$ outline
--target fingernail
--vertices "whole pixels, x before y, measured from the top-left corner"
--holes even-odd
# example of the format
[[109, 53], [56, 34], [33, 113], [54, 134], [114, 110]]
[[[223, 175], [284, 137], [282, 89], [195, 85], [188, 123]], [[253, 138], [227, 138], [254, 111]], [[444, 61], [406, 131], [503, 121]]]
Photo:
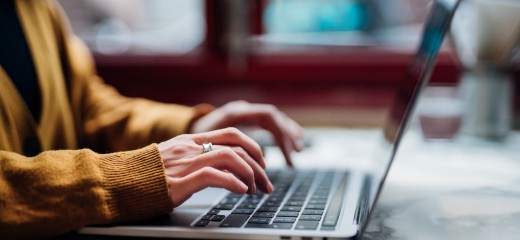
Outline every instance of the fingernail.
[[301, 151], [303, 150], [304, 143], [304, 140], [302, 139], [301, 139], [297, 141], [297, 147], [298, 149], [296, 150]]
[[247, 185], [243, 183], [240, 184], [241, 186], [240, 192], [243, 193], [247, 193], [249, 189]]
[[269, 182], [268, 186], [269, 190], [269, 194], [270, 193], [274, 192], [274, 187], [271, 182]]

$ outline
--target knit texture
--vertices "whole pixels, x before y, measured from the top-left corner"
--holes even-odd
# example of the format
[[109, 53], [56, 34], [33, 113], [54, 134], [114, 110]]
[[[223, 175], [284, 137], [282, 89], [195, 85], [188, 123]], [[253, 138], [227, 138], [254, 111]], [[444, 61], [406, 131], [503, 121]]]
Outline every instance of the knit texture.
[[162, 161], [156, 143], [137, 150], [107, 154], [98, 154], [87, 149], [75, 150], [47, 151], [34, 157], [30, 158], [11, 152], [0, 151], [0, 239], [15, 239], [40, 238], [56, 236], [89, 224], [102, 224], [143, 219], [172, 211], [172, 203], [169, 197], [167, 184]]
[[104, 187], [107, 192], [107, 203], [110, 210], [112, 220], [117, 222], [123, 220], [128, 221], [142, 219], [161, 214], [166, 213], [172, 210], [172, 203], [168, 195], [168, 189], [161, 158], [157, 146], [154, 144], [139, 150], [103, 155], [100, 167], [102, 171], [104, 181]]

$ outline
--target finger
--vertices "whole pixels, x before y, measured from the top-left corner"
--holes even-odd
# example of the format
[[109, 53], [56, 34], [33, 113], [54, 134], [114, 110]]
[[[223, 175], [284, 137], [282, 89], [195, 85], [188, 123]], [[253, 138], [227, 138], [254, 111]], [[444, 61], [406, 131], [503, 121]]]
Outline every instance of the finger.
[[196, 134], [194, 140], [197, 144], [201, 144], [207, 142], [212, 142], [213, 144], [224, 145], [239, 146], [246, 150], [249, 155], [264, 168], [266, 166], [260, 146], [253, 140], [249, 137], [237, 129], [232, 127], [228, 128], [212, 131], [206, 133]]
[[247, 192], [248, 188], [245, 184], [232, 174], [228, 173], [209, 167], [205, 167], [194, 172], [182, 178], [168, 178], [168, 182], [170, 183], [171, 195], [172, 201], [175, 207], [180, 205], [195, 193], [209, 187], [214, 187], [223, 188], [238, 194], [243, 194]]
[[303, 128], [297, 123], [293, 120], [287, 117], [286, 117], [285, 121], [286, 121], [287, 128], [290, 133], [291, 141], [293, 145], [294, 148], [299, 152], [303, 150]]
[[290, 118], [286, 116], [283, 112], [277, 112], [273, 119], [275, 120], [274, 124], [281, 130], [285, 137], [290, 138], [290, 146], [292, 146], [292, 150], [299, 151], [303, 150], [303, 138], [302, 140], [303, 134], [303, 130], [300, 125]]
[[285, 159], [288, 166], [292, 167], [293, 165], [291, 156], [291, 152], [295, 150], [296, 142], [295, 138], [292, 134], [288, 132], [288, 128], [286, 127], [284, 123], [287, 117], [277, 110], [271, 107], [267, 107], [265, 110], [258, 113], [257, 117], [262, 120], [259, 125], [273, 134], [274, 139], [276, 143], [280, 148], [283, 154]]
[[248, 163], [243, 159], [234, 151], [228, 147], [221, 147], [205, 154], [202, 154], [192, 159], [186, 161], [190, 161], [187, 163], [188, 167], [184, 170], [184, 174], [188, 175], [190, 173], [196, 171], [205, 167], [210, 167], [215, 168], [221, 170], [226, 170], [230, 172], [236, 176], [240, 179], [247, 185], [249, 190], [248, 193], [253, 194], [256, 190], [255, 173]]
[[267, 175], [265, 171], [252, 157], [248, 155], [246, 151], [240, 147], [236, 146], [234, 147], [230, 147], [217, 145], [213, 149], [231, 148], [235, 153], [239, 155], [242, 160], [244, 161], [250, 166], [254, 173], [254, 177], [256, 186], [263, 192], [266, 193], [272, 193], [274, 189], [274, 188]]
[[292, 143], [290, 139], [287, 136], [283, 135], [282, 134], [281, 139], [276, 139], [275, 137], [275, 140], [279, 146], [283, 154], [286, 161], [286, 163], [289, 167], [293, 167], [293, 163], [291, 155], [292, 150]]
[[[299, 151], [303, 150], [303, 130], [300, 125], [280, 111], [275, 106], [268, 104], [249, 104], [246, 108], [241, 110], [240, 114], [228, 114], [227, 122], [231, 124], [242, 124], [246, 123], [257, 125], [271, 132], [273, 135], [279, 133], [283, 136], [288, 136], [291, 140], [292, 149]], [[266, 121], [271, 123], [265, 123]], [[278, 138], [281, 139], [280, 135]]]

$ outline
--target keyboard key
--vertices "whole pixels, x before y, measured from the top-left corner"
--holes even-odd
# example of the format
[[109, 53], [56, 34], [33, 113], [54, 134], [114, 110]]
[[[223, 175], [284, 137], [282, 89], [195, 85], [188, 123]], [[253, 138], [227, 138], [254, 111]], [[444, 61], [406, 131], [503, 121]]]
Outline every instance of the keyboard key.
[[277, 217], [296, 217], [300, 214], [297, 212], [292, 212], [280, 211], [277, 215]]
[[254, 211], [254, 209], [236, 209], [231, 213], [234, 214], [247, 214], [249, 215], [253, 213]]
[[293, 225], [293, 223], [274, 223], [270, 225], [270, 228], [279, 229], [291, 229]]
[[213, 216], [210, 221], [216, 222], [220, 222], [227, 216], [223, 215], [213, 215]]
[[241, 198], [242, 197], [228, 197], [224, 198], [224, 199], [220, 201], [220, 204], [235, 204], [239, 202]]
[[306, 209], [310, 209], [323, 210], [325, 209], [325, 205], [323, 204], [308, 204], [306, 207]]
[[289, 200], [290, 201], [305, 201], [306, 197], [307, 196], [291, 196]]
[[293, 223], [279, 223], [267, 224], [263, 224], [249, 223], [244, 227], [249, 228], [265, 228], [282, 229], [291, 229], [293, 225]]
[[303, 215], [298, 219], [303, 220], [318, 221], [320, 221], [321, 220], [321, 216], [319, 215]]
[[256, 205], [260, 203], [261, 199], [247, 199], [243, 201], [242, 204], [252, 204]]
[[304, 230], [313, 230], [317, 229], [319, 222], [320, 221], [313, 221], [299, 220], [296, 225], [295, 229]]
[[307, 203], [310, 204], [326, 204], [327, 202], [327, 200], [311, 200]]
[[225, 197], [228, 198], [239, 197], [239, 198], [243, 196], [242, 194], [230, 193]]
[[241, 227], [246, 222], [249, 217], [249, 215], [237, 214], [230, 214], [222, 223], [220, 226], [221, 227]]
[[322, 210], [308, 209], [304, 209], [302, 213], [304, 215], [323, 215], [324, 211]]
[[195, 226], [198, 227], [205, 227], [207, 224], [208, 226], [209, 220], [199, 220], [196, 224], [195, 222]]
[[282, 204], [279, 202], [267, 202], [263, 204], [262, 207], [278, 207]]
[[311, 200], [327, 200], [328, 198], [328, 194], [327, 196], [315, 195], [317, 196], [312, 196]]
[[274, 217], [275, 213], [273, 212], [256, 212], [253, 216], [253, 217], [262, 218], [270, 218]]
[[248, 222], [248, 223], [265, 224], [269, 224], [271, 220], [271, 218], [262, 218], [252, 217]]
[[202, 217], [201, 220], [209, 220], [215, 215], [206, 215]]
[[301, 206], [299, 207], [303, 206], [304, 202], [302, 201], [289, 201], [284, 205], [289, 206]]
[[336, 226], [337, 221], [334, 219], [327, 219], [329, 220], [324, 220], [322, 224], [322, 226], [332, 227]]
[[254, 209], [258, 206], [254, 204], [242, 204], [238, 206], [238, 208], [243, 209]]
[[344, 195], [346, 180], [347, 177], [345, 173], [341, 178], [340, 183], [337, 190], [335, 192], [330, 204], [324, 217], [324, 220], [322, 224], [323, 227], [335, 227], [338, 221], [341, 210]]
[[281, 202], [283, 199], [283, 197], [274, 197], [273, 196], [269, 197], [266, 201], [267, 202]]
[[221, 210], [229, 210], [233, 209], [234, 205], [235, 204], [218, 204], [213, 208]]
[[248, 199], [262, 199], [264, 195], [263, 193], [257, 193], [259, 192], [255, 193], [251, 195], [248, 196]]
[[297, 212], [301, 211], [301, 207], [293, 206], [285, 206], [281, 208], [281, 211], [288, 211]]
[[276, 223], [292, 223], [296, 222], [296, 218], [294, 217], [276, 217], [273, 222]]
[[262, 207], [258, 208], [257, 212], [275, 212], [279, 209], [276, 207]]
[[214, 209], [210, 210], [207, 214], [208, 215], [216, 215], [221, 211], [218, 209]]
[[307, 192], [305, 193], [293, 193], [295, 194], [291, 195], [291, 199], [304, 199], [301, 201], [304, 201], [307, 197], [308, 193]]

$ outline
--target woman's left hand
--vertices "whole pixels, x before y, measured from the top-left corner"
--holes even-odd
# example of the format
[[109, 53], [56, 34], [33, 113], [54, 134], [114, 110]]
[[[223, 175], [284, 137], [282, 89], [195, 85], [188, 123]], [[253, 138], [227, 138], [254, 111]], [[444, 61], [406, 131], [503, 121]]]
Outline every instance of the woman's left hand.
[[301, 151], [303, 147], [303, 130], [300, 125], [288, 117], [274, 106], [269, 104], [254, 104], [244, 101], [234, 101], [228, 103], [195, 121], [190, 130], [191, 133], [200, 133], [233, 126], [255, 125], [271, 132], [277, 145], [280, 147], [289, 167], [293, 165], [290, 153], [294, 151]]

